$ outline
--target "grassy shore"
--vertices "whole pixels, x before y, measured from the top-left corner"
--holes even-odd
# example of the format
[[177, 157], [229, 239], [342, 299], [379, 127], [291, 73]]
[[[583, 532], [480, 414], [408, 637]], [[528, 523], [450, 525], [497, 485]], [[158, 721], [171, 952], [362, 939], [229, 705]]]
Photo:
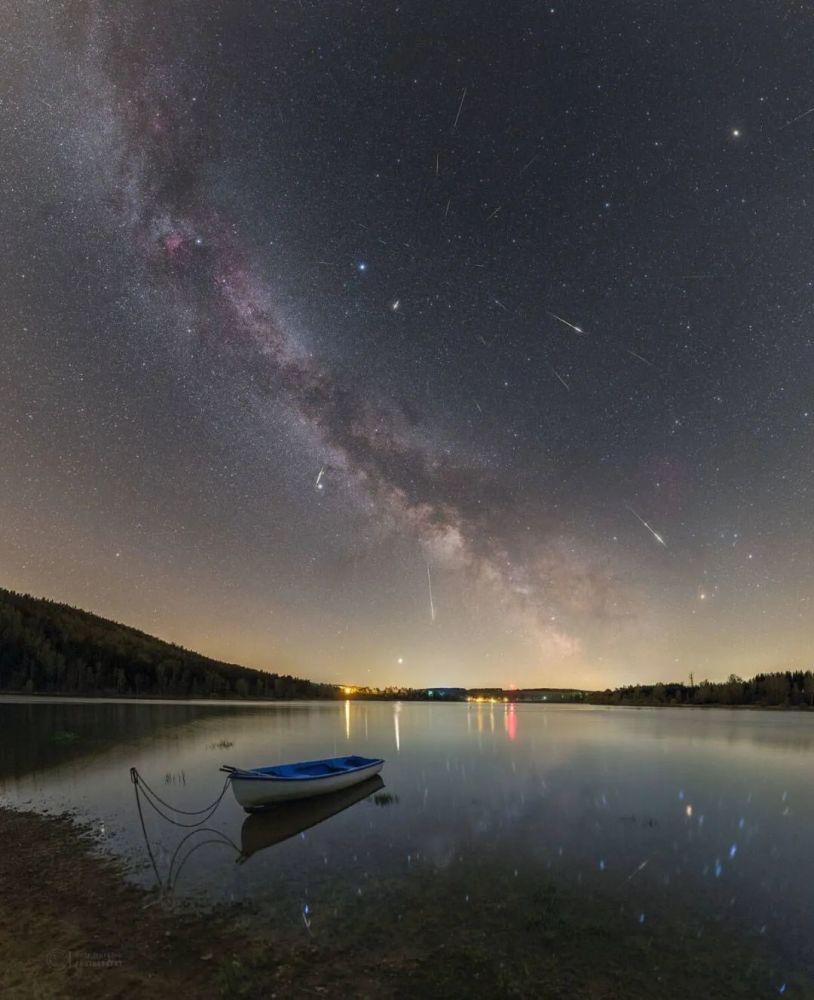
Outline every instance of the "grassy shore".
[[122, 864], [100, 856], [90, 834], [70, 819], [0, 809], [0, 996], [7, 998], [127, 998], [450, 997], [532, 997], [592, 1000], [770, 997], [784, 985], [788, 997], [814, 997], [814, 986], [803, 976], [779, 967], [759, 945], [724, 930], [713, 921], [701, 926], [676, 916], [655, 918], [643, 927], [636, 913], [615, 901], [564, 894], [542, 878], [517, 878], [497, 860], [419, 871], [411, 879], [367, 884], [361, 896], [340, 885], [324, 890], [305, 927], [295, 901], [277, 897], [277, 912], [258, 913], [240, 906], [205, 914], [174, 910], [126, 880]]

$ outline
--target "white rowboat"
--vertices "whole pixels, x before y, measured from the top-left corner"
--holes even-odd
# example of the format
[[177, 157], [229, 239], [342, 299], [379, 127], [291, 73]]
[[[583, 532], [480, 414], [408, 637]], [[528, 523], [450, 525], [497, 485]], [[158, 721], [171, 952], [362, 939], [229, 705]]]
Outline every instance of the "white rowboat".
[[247, 811], [255, 811], [276, 803], [336, 792], [362, 782], [378, 774], [383, 766], [385, 760], [351, 756], [248, 769], [224, 766], [220, 769], [229, 773], [232, 790], [238, 803]]

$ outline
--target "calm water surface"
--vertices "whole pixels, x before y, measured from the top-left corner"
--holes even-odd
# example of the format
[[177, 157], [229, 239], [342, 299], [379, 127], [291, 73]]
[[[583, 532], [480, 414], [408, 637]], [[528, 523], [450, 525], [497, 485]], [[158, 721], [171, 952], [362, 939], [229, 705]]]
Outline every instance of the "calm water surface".
[[580, 892], [614, 894], [645, 923], [676, 907], [762, 936], [775, 950], [814, 971], [814, 909], [810, 898], [814, 875], [814, 715], [720, 710], [642, 710], [530, 705], [443, 705], [346, 702], [245, 705], [0, 699], [0, 800], [35, 809], [73, 810], [94, 824], [107, 850], [133, 861], [133, 879], [154, 884], [127, 769], [133, 764], [163, 799], [191, 810], [213, 801], [223, 785], [220, 763], [249, 766], [350, 753], [385, 757], [384, 786], [329, 816], [306, 809], [270, 826], [248, 820], [229, 792], [203, 830], [188, 835], [145, 808], [148, 837], [162, 880], [171, 874], [177, 896], [204, 904], [247, 899], [261, 909], [285, 893], [317, 907], [324, 887], [358, 895], [383, 878], [408, 880], [420, 869], [445, 869], [456, 861], [501, 857], [509, 878], [531, 879], [543, 872]]

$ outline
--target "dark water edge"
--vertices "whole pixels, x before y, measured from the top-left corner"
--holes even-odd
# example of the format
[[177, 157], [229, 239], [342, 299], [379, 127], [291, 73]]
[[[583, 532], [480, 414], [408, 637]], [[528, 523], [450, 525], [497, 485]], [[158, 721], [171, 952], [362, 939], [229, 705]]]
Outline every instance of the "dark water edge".
[[[47, 907], [55, 889], [63, 892], [79, 866], [84, 871], [72, 898], [72, 921], [83, 929], [71, 938], [72, 954], [100, 954], [100, 941], [122, 967], [127, 967], [133, 930], [160, 921], [165, 940], [161, 969], [140, 968], [140, 974], [158, 976], [151, 995], [160, 996], [161, 975], [172, 975], [173, 961], [189, 978], [189, 965], [207, 963], [201, 988], [223, 998], [299, 995], [379, 997], [473, 997], [632, 998], [814, 997], [814, 985], [799, 971], [780, 968], [760, 938], [740, 935], [722, 919], [701, 920], [673, 905], [668, 912], [641, 913], [636, 905], [587, 888], [583, 894], [561, 889], [541, 871], [515, 872], [509, 859], [489, 856], [478, 863], [454, 862], [442, 869], [418, 864], [409, 880], [368, 880], [354, 892], [341, 882], [324, 884], [305, 908], [300, 897], [282, 895], [260, 913], [245, 903], [196, 912], [126, 883], [125, 870], [102, 855], [87, 828], [63, 818], [16, 813], [17, 832], [28, 830], [50, 863], [18, 872], [25, 885], [12, 885], [13, 869], [6, 865], [3, 893], [27, 911], [16, 913], [15, 924], [26, 927], [27, 943], [52, 919]], [[113, 968], [83, 969], [78, 981], [66, 962], [64, 990], [81, 985], [89, 997], [114, 988]], [[113, 907], [98, 905], [96, 880], [109, 899], [111, 877], [120, 880], [124, 894]], [[12, 928], [0, 923], [0, 940], [5, 956], [20, 949]], [[0, 809], [0, 829], [6, 829], [9, 811]], [[48, 975], [59, 974], [60, 962], [51, 961]], [[50, 939], [52, 957], [61, 940]], [[193, 976], [189, 995], [197, 995]]]
[[[142, 695], [85, 692], [81, 693], [56, 691], [28, 692], [21, 689], [0, 689], [0, 699], [8, 699], [9, 703], [17, 700], [59, 701], [103, 703], [185, 704], [202, 706], [219, 705], [234, 707], [280, 705], [288, 703], [321, 705], [338, 703], [347, 700], [344, 696], [330, 697], [221, 697], [216, 695], [196, 697], [185, 695], [164, 694]], [[585, 692], [586, 698], [564, 698], [543, 702], [538, 699], [519, 696], [516, 690], [503, 691], [503, 700], [518, 705], [582, 705], [591, 707], [636, 710], [649, 709], [722, 710], [768, 712], [814, 713], [814, 704], [772, 704], [717, 702], [696, 703], [649, 701], [638, 703], [593, 699], [591, 695], [600, 692]], [[408, 695], [382, 694], [354, 695], [349, 699], [355, 703], [423, 703], [435, 705], [464, 705], [471, 699], [454, 697], [428, 698], [421, 688]]]
[[[225, 716], [234, 712], [234, 705], [196, 704], [180, 701], [163, 705], [152, 700], [94, 700], [92, 714], [87, 711], [87, 703], [73, 699], [45, 700], [48, 696], [43, 696], [43, 701], [11, 701], [0, 704], [14, 708], [13, 713], [6, 713], [4, 720], [5, 737], [0, 748], [0, 779], [40, 771], [72, 761], [103, 756], [113, 747], [125, 743], [135, 743], [195, 722], [203, 717]], [[148, 704], [152, 710], [145, 714], [138, 706]]]
[[274, 929], [272, 942], [259, 945], [248, 960], [247, 975], [260, 968], [281, 942], [302, 937], [301, 922], [314, 942], [349, 955], [374, 950], [382, 962], [383, 983], [399, 997], [494, 997], [689, 998], [766, 997], [778, 995], [814, 998], [814, 983], [803, 971], [782, 966], [760, 935], [747, 935], [726, 918], [704, 919], [677, 904], [667, 910], [643, 912], [637, 903], [587, 886], [582, 894], [561, 886], [542, 869], [517, 871], [510, 860], [494, 857], [476, 864], [455, 861], [443, 870], [419, 865], [410, 880], [369, 881], [353, 894], [344, 883], [326, 887], [305, 909], [300, 898], [279, 899], [267, 926]]

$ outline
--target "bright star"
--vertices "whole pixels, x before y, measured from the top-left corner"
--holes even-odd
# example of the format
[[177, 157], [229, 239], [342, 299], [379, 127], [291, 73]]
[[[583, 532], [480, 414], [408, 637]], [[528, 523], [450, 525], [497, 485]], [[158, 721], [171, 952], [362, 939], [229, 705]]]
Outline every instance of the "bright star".
[[365, 272], [367, 269], [367, 263], [363, 261], [360, 261], [357, 265], [357, 269], [361, 272]]
[[741, 131], [736, 128], [732, 130], [732, 136], [735, 138], [739, 138], [741, 135]]

